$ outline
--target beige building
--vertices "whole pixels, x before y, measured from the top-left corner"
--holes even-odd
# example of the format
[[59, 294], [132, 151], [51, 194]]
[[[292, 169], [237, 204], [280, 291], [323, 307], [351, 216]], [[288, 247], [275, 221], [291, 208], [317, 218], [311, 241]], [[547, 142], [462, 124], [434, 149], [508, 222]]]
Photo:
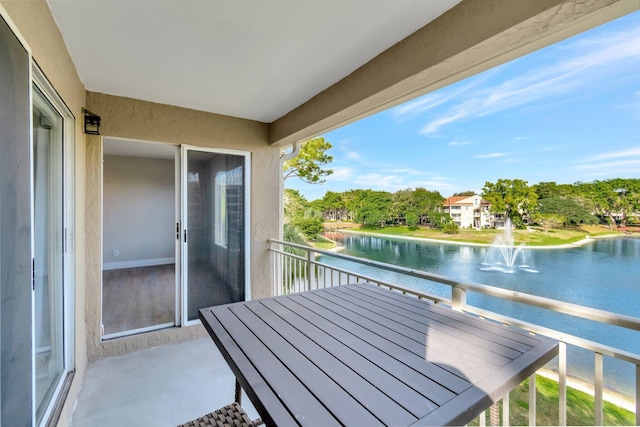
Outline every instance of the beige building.
[[[453, 0], [394, 2], [294, 2], [230, 2], [174, 1], [78, 2], [0, 0], [0, 270], [1, 424], [15, 426], [69, 425], [89, 362], [154, 346], [188, 340], [207, 334], [195, 315], [198, 308], [218, 303], [270, 296], [274, 285], [267, 240], [281, 235], [281, 149], [422, 95], [638, 9], [638, 0]], [[129, 282], [116, 272], [134, 268], [163, 278], [169, 288], [144, 290], [141, 302], [124, 293], [144, 281], [138, 277]], [[145, 302], [151, 301], [146, 316], [128, 319]]]
[[465, 228], [473, 228], [478, 229], [494, 227], [495, 215], [490, 212], [490, 203], [483, 200], [481, 196], [476, 194], [472, 196], [451, 196], [444, 201], [444, 212], [449, 214], [454, 222], [460, 227]]

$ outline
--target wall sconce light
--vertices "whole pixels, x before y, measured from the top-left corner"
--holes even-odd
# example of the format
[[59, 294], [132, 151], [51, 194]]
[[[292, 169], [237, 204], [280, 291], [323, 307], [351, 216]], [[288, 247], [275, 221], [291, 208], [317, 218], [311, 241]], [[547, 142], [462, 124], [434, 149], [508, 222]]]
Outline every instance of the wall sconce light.
[[100, 135], [100, 122], [101, 120], [99, 116], [85, 109], [84, 110], [84, 133], [92, 135]]

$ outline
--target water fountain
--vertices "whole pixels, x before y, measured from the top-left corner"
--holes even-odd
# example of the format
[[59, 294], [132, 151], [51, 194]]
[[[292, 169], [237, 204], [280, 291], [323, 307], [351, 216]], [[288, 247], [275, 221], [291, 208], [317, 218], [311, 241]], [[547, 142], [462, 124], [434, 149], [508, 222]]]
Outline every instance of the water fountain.
[[[502, 235], [497, 236], [490, 248], [488, 260], [493, 262], [483, 262], [480, 270], [487, 271], [498, 271], [508, 273], [513, 273], [519, 270], [528, 272], [537, 273], [538, 271], [526, 264], [525, 255], [523, 251], [525, 244], [523, 243], [515, 247], [512, 232], [512, 224], [510, 219], [507, 219]], [[522, 259], [520, 264], [517, 263], [519, 254]]]

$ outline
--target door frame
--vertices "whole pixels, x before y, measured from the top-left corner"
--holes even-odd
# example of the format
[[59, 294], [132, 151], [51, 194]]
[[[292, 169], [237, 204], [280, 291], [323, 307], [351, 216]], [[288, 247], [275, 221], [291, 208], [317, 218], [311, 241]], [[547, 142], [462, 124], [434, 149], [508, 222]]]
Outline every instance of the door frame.
[[[56, 111], [62, 118], [62, 142], [63, 148], [62, 159], [62, 175], [63, 223], [62, 248], [63, 311], [62, 315], [63, 329], [63, 340], [62, 344], [64, 368], [60, 379], [51, 398], [43, 414], [40, 425], [46, 425], [59, 403], [61, 392], [67, 382], [71, 380], [75, 367], [75, 215], [75, 117], [35, 62], [31, 60], [31, 86], [36, 86]], [[33, 132], [30, 139], [30, 156], [31, 240], [31, 255], [33, 260], [35, 252], [35, 235], [34, 231], [35, 211], [34, 150]], [[32, 350], [32, 370], [33, 422], [37, 422], [36, 409], [35, 335], [35, 290], [32, 289], [32, 324], [31, 328]], [[33, 108], [33, 91], [31, 91], [30, 100], [30, 110], [32, 116]]]
[[189, 321], [187, 303], [188, 279], [188, 267], [187, 263], [188, 255], [187, 245], [184, 238], [188, 230], [187, 201], [187, 151], [194, 151], [233, 155], [243, 157], [245, 161], [243, 171], [244, 187], [243, 191], [244, 205], [244, 211], [243, 226], [245, 231], [243, 242], [245, 248], [244, 255], [244, 273], [245, 287], [244, 292], [245, 300], [251, 300], [251, 262], [251, 227], [251, 152], [247, 151], [219, 148], [195, 146], [183, 144], [180, 148], [180, 170], [181, 184], [180, 189], [181, 201], [180, 205], [181, 209], [180, 234], [181, 255], [180, 259], [181, 263], [180, 298], [181, 304], [180, 315], [181, 325], [186, 326], [196, 325], [202, 322], [198, 319]]
[[[158, 325], [146, 328], [142, 330], [126, 331], [107, 335], [101, 334], [101, 341], [118, 338], [143, 332], [150, 332], [171, 327], [189, 326], [199, 324], [200, 320], [188, 321], [187, 316], [187, 267], [186, 262], [187, 256], [187, 249], [184, 240], [184, 235], [188, 227], [187, 219], [186, 192], [187, 151], [195, 151], [233, 155], [243, 157], [244, 161], [243, 179], [245, 184], [243, 189], [244, 205], [244, 214], [243, 224], [245, 232], [243, 242], [245, 248], [244, 259], [245, 300], [251, 300], [251, 245], [251, 152], [242, 150], [196, 146], [192, 145], [178, 145], [165, 142], [120, 137], [104, 136], [109, 139], [154, 144], [171, 145], [175, 147], [175, 188], [176, 246], [175, 250], [176, 258], [176, 287], [175, 310], [175, 323]], [[100, 278], [100, 293], [101, 297], [100, 306], [102, 320], [102, 297], [103, 287], [102, 278]], [[100, 257], [102, 265], [103, 261], [102, 253], [104, 241], [101, 237]], [[101, 151], [101, 159], [104, 155], [104, 146]], [[101, 186], [105, 177], [101, 176]], [[104, 212], [104, 201], [101, 208]]]
[[104, 334], [104, 322], [103, 318], [104, 304], [103, 296], [104, 288], [103, 278], [104, 264], [104, 212], [105, 208], [104, 197], [104, 139], [142, 144], [160, 146], [174, 146], [174, 188], [175, 200], [174, 204], [175, 210], [175, 219], [176, 223], [180, 223], [180, 195], [181, 191], [180, 184], [180, 145], [154, 140], [146, 140], [134, 138], [118, 137], [103, 135], [100, 153], [100, 206], [101, 211], [100, 228], [100, 304], [100, 341], [106, 341], [126, 337], [143, 333], [153, 332], [174, 327], [180, 327], [180, 286], [181, 274], [180, 270], [181, 264], [181, 247], [179, 239], [175, 239], [175, 274], [174, 285], [175, 293], [174, 316], [174, 322], [153, 325], [136, 329], [117, 332], [109, 334]]

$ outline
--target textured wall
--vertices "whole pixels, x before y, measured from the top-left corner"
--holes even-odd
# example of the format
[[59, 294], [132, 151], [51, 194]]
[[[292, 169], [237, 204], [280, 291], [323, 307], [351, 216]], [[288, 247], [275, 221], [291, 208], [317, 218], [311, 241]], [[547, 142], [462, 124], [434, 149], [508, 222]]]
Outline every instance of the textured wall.
[[[270, 296], [272, 278], [267, 239], [277, 237], [279, 232], [279, 188], [280, 178], [279, 149], [268, 145], [268, 126], [263, 123], [127, 98], [88, 92], [86, 108], [101, 117], [101, 133], [106, 136], [202, 147], [233, 149], [251, 152], [251, 242], [250, 246], [252, 298]], [[101, 201], [100, 191], [101, 179], [101, 150], [102, 138], [89, 136], [87, 159], [87, 318], [88, 353], [91, 360], [167, 342], [178, 342], [204, 333], [202, 327], [177, 328], [100, 343], [100, 301]]]
[[59, 419], [59, 425], [68, 425], [87, 364], [84, 315], [85, 309], [85, 241], [84, 237], [85, 217], [84, 183], [85, 171], [85, 136], [82, 130], [82, 111], [86, 98], [85, 88], [80, 80], [57, 26], [51, 15], [49, 8], [44, 0], [24, 1], [12, 1], [0, 0], [3, 7], [30, 48], [34, 59], [70, 110], [76, 119], [75, 143], [76, 147], [75, 170], [76, 185], [75, 204], [76, 211], [75, 256], [75, 310], [76, 314], [75, 333], [75, 358], [76, 372], [65, 404]]

